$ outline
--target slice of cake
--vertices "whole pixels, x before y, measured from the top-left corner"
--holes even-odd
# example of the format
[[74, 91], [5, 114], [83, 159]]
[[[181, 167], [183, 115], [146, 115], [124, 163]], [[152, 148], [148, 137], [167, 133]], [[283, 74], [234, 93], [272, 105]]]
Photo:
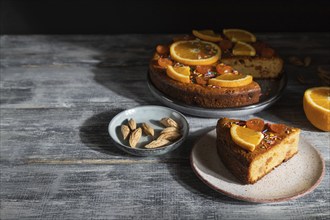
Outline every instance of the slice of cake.
[[246, 121], [224, 118], [218, 120], [216, 129], [217, 133], [217, 140], [216, 142], [218, 154], [222, 162], [232, 174], [244, 184], [253, 184], [270, 172], [275, 168], [295, 155], [298, 151], [298, 146], [300, 129], [287, 126], [283, 124], [269, 124], [260, 119], [251, 119]]

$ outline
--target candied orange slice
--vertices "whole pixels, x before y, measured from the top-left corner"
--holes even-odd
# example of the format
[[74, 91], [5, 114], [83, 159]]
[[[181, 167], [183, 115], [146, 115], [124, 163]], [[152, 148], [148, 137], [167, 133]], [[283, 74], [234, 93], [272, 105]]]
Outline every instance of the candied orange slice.
[[193, 35], [202, 40], [213, 42], [218, 42], [222, 39], [220, 35], [215, 33], [213, 30], [194, 30], [192, 31]]
[[164, 58], [160, 57], [157, 62], [159, 63], [157, 64], [163, 68], [167, 68], [167, 67], [172, 65], [173, 63], [170, 59], [166, 58]]
[[183, 64], [188, 65], [208, 65], [212, 64], [216, 62], [220, 59], [221, 53], [221, 49], [216, 44], [209, 42], [197, 40], [191, 40], [189, 41], [178, 41], [173, 43], [170, 47], [170, 54], [172, 59]]
[[256, 39], [255, 35], [248, 31], [241, 29], [223, 29], [223, 34], [229, 39], [234, 42], [242, 41], [245, 42], [255, 42], [256, 40]]
[[163, 55], [168, 55], [169, 53], [169, 47], [166, 45], [157, 45], [156, 50], [158, 54]]
[[256, 51], [254, 47], [253, 47], [249, 44], [244, 42], [238, 41], [235, 45], [232, 51], [233, 55], [238, 56], [254, 56], [256, 55]]
[[303, 101], [303, 105], [304, 111], [308, 120], [316, 127], [321, 130], [326, 131], [330, 131], [330, 87], [315, 87], [313, 88], [307, 89], [304, 94]]
[[209, 84], [212, 85], [222, 87], [237, 87], [244, 86], [249, 84], [253, 81], [253, 77], [251, 75], [235, 74], [227, 73], [211, 79], [209, 80]]
[[254, 151], [256, 146], [259, 145], [262, 140], [263, 140], [264, 136], [261, 132], [256, 131], [249, 128], [242, 127], [238, 125], [234, 124], [233, 124], [230, 129], [230, 133], [233, 141], [238, 145], [243, 148], [249, 151]]
[[220, 74], [232, 73], [234, 70], [231, 66], [226, 65], [222, 63], [218, 64], [216, 66], [216, 71]]
[[263, 131], [264, 127], [264, 121], [262, 119], [256, 118], [252, 118], [254, 119], [250, 119], [246, 121], [246, 126], [251, 129], [257, 131]]
[[286, 130], [287, 126], [283, 124], [270, 124], [269, 127], [270, 131], [280, 134], [284, 133]]
[[196, 67], [196, 71], [201, 74], [206, 74], [211, 71], [212, 71], [213, 67], [214, 66], [208, 65], [197, 65]]
[[171, 78], [177, 81], [185, 83], [190, 83], [190, 67], [188, 66], [178, 66], [172, 67], [174, 66], [168, 66], [166, 70], [167, 75]]

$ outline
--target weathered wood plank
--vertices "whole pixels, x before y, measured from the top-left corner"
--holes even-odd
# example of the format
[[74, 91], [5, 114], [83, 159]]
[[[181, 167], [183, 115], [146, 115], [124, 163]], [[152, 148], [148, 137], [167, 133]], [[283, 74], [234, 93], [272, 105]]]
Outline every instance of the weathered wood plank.
[[[281, 122], [302, 128], [302, 137], [320, 151], [326, 161], [326, 174], [320, 186], [311, 194], [297, 200], [275, 204], [252, 204], [231, 199], [210, 189], [198, 179], [190, 168], [189, 159], [190, 150], [197, 139], [215, 126], [217, 119], [191, 117], [187, 116], [190, 126], [190, 134], [183, 146], [167, 155], [149, 158], [143, 158], [131, 156], [117, 149], [108, 136], [107, 127], [110, 120], [122, 110], [141, 105], [160, 104], [150, 93], [146, 85], [147, 66], [155, 45], [168, 42], [173, 35], [62, 36], [51, 35], [19, 36], [1, 36], [0, 93], [1, 114], [0, 129], [1, 208], [0, 219], [156, 219], [295, 219], [328, 219], [330, 215], [329, 211], [330, 185], [329, 167], [330, 155], [330, 133], [321, 132], [313, 127], [307, 120], [302, 109], [302, 99], [305, 89], [312, 86], [322, 85], [316, 74], [318, 65], [330, 65], [330, 33], [259, 33], [257, 36], [273, 45], [285, 59], [293, 55], [301, 57], [311, 56], [312, 60], [311, 66], [305, 68], [286, 65], [289, 82], [283, 96], [275, 105], [260, 113], [240, 118], [261, 117], [271, 122]], [[303, 84], [296, 78], [301, 74], [308, 82]]]

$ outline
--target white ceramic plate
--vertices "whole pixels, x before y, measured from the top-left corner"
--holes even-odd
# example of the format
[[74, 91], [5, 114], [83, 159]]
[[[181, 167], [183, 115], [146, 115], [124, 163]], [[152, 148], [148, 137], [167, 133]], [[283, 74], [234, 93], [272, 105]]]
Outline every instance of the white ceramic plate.
[[213, 118], [226, 117], [236, 117], [240, 116], [253, 114], [261, 111], [269, 107], [277, 101], [281, 96], [286, 86], [288, 80], [285, 72], [280, 79], [273, 80], [269, 79], [261, 80], [254, 80], [260, 84], [262, 92], [259, 103], [241, 107], [223, 108], [204, 108], [192, 105], [188, 105], [172, 98], [166, 95], [160, 91], [153, 85], [151, 81], [148, 76], [148, 86], [153, 96], [165, 105], [181, 112], [187, 114], [200, 117], [209, 117]]
[[226, 169], [217, 155], [216, 144], [216, 131], [212, 130], [201, 138], [194, 146], [191, 153], [191, 164], [194, 171], [201, 180], [207, 185], [215, 190], [233, 198], [241, 200], [259, 203], [278, 202], [299, 198], [313, 191], [320, 183], [324, 175], [325, 166], [324, 161], [316, 149], [302, 139], [300, 139], [299, 146], [299, 153], [292, 158], [278, 167], [253, 185], [243, 185]]

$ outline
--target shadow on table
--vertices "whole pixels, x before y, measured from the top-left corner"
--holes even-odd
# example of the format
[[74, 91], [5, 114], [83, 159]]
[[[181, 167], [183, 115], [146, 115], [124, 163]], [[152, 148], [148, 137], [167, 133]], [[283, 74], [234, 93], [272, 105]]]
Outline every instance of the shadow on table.
[[98, 45], [98, 54], [93, 56], [93, 60], [98, 60], [99, 62], [93, 66], [92, 71], [94, 74], [94, 80], [99, 84], [105, 87], [118, 95], [142, 104], [155, 104], [157, 103], [149, 91], [147, 84], [147, 73], [150, 59], [153, 55], [156, 45], [163, 41], [168, 41], [168, 36], [158, 35], [146, 35], [148, 36], [134, 35], [129, 36], [123, 35], [119, 36], [104, 37], [102, 44]]
[[[153, 99], [148, 88], [147, 83], [147, 64], [140, 66], [113, 67], [103, 66], [110, 61], [105, 60], [93, 67], [92, 71], [94, 75], [94, 80], [99, 84], [105, 87], [118, 95], [134, 101], [140, 104], [149, 104]], [[99, 57], [99, 59], [105, 59], [103, 58]]]
[[108, 133], [108, 125], [112, 118], [124, 109], [112, 109], [112, 110], [100, 113], [89, 118], [82, 125], [79, 130], [79, 135], [82, 142], [92, 149], [98, 151], [102, 153], [118, 156], [124, 155], [124, 153], [116, 147], [112, 142], [110, 137]]
[[[53, 62], [57, 65], [74, 65], [82, 67], [93, 73], [95, 82], [100, 85], [111, 91], [115, 94], [113, 98], [120, 96], [122, 101], [133, 101], [139, 104], [157, 104], [156, 99], [153, 98], [147, 86], [147, 74], [149, 62], [153, 54], [156, 45], [163, 41], [168, 40], [168, 36], [164, 35], [124, 35], [92, 35], [87, 38], [85, 36], [65, 35], [45, 36], [46, 40], [54, 43], [54, 57]], [[59, 53], [66, 49], [70, 52], [64, 55]]]
[[209, 187], [199, 179], [192, 169], [190, 162], [190, 153], [194, 145], [198, 139], [206, 133], [214, 129], [214, 127], [207, 127], [209, 128], [201, 129], [189, 135], [194, 138], [188, 138], [182, 147], [172, 153], [180, 153], [182, 157], [187, 158], [187, 160], [185, 160], [181, 163], [168, 163], [168, 171], [176, 181], [186, 189], [198, 196], [204, 197], [205, 199], [209, 199], [213, 201], [217, 201], [221, 203], [242, 205], [246, 204], [248, 205], [252, 203], [247, 202], [243, 202], [229, 197], [217, 192]]

